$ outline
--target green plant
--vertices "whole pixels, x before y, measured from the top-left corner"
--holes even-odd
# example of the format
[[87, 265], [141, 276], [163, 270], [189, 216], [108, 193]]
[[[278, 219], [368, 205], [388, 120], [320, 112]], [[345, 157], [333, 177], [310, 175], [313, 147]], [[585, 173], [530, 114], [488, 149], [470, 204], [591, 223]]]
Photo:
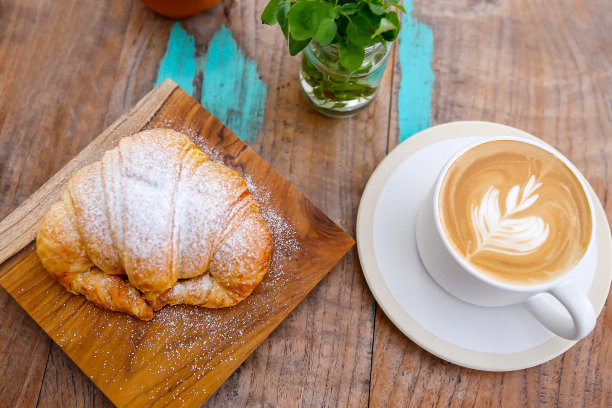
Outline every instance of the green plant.
[[343, 67], [350, 71], [354, 71], [360, 68], [364, 61], [365, 55], [365, 48], [380, 42], [396, 40], [401, 25], [399, 17], [396, 11], [389, 9], [392, 5], [405, 12], [399, 0], [270, 0], [263, 12], [261, 17], [263, 23], [273, 25], [278, 23], [288, 43], [289, 50], [291, 55], [296, 55], [306, 47], [313, 40], [322, 46], [333, 44], [338, 47], [340, 61]]

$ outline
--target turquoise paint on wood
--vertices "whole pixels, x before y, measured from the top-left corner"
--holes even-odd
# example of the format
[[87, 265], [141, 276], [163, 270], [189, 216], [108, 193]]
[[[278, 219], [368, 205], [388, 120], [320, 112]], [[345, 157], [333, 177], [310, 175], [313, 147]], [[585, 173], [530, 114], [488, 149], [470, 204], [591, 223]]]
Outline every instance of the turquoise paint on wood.
[[161, 61], [156, 82], [156, 86], [168, 78], [172, 79], [175, 82], [189, 94], [194, 96], [195, 89], [193, 83], [195, 78], [201, 68], [202, 60], [196, 57], [195, 38], [190, 35], [181, 27], [179, 22], [176, 22], [173, 27], [170, 36], [166, 53]]
[[398, 101], [398, 119], [400, 130], [400, 142], [414, 134], [426, 128], [431, 126], [431, 97], [432, 89], [435, 78], [432, 67], [433, 53], [433, 34], [431, 28], [413, 18], [411, 14], [413, 9], [412, 0], [403, 1], [407, 12], [402, 19], [402, 27], [399, 37], [399, 55], [401, 71], [401, 80]]
[[195, 38], [190, 35], [176, 22], [171, 32], [166, 53], [160, 64], [156, 84], [160, 83], [167, 78], [171, 78], [189, 94], [195, 97], [194, 81], [198, 75], [203, 75], [201, 101], [204, 106], [227, 127], [243, 140], [252, 141], [256, 138], [263, 121], [268, 86], [260, 79], [255, 61], [247, 57], [234, 40], [229, 29], [223, 25], [214, 35], [205, 58], [196, 57]]
[[260, 79], [255, 61], [246, 56], [234, 40], [229, 29], [222, 24], [220, 30], [216, 32], [210, 44], [204, 63], [202, 95], [202, 104], [214, 115], [244, 141], [251, 141], [256, 138], [264, 118], [267, 87]]

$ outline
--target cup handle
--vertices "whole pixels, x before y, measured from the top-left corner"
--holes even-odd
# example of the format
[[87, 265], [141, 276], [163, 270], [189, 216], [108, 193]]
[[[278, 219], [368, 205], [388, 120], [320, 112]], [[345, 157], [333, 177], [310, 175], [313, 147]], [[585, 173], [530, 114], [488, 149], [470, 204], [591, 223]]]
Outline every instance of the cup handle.
[[552, 332], [559, 336], [569, 340], [580, 340], [591, 332], [595, 326], [596, 320], [596, 316], [591, 303], [585, 294], [575, 286], [568, 279], [547, 292], [558, 300], [565, 308], [569, 313], [571, 319], [557, 310], [550, 299], [545, 296], [545, 293], [541, 293], [528, 298], [523, 304], [528, 311], [545, 327]]

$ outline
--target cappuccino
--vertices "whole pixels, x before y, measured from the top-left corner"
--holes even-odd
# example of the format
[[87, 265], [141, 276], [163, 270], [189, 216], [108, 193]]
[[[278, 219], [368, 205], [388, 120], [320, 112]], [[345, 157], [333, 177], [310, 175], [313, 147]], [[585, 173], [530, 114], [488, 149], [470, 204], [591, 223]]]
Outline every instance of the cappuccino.
[[531, 286], [550, 282], [570, 271], [583, 256], [588, 246], [592, 232], [591, 215], [586, 194], [574, 173], [559, 159], [545, 150], [530, 144], [514, 140], [496, 140], [478, 145], [463, 154], [449, 167], [440, 187], [437, 206], [443, 232], [454, 251], [479, 273], [496, 281], [517, 286]]

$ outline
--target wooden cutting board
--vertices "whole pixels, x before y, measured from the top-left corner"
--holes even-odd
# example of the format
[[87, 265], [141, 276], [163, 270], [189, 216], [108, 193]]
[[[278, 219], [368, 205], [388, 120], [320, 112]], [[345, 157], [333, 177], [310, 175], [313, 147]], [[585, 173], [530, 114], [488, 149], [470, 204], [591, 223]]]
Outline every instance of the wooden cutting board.
[[[170, 80], [166, 80], [101, 134], [0, 224], [0, 283], [97, 386], [118, 406], [199, 406], [210, 396], [346, 253], [355, 242], [286, 180], [197, 102]], [[186, 134], [215, 161], [223, 162], [245, 177], [273, 232], [275, 245], [271, 269], [253, 294], [235, 307], [216, 310], [183, 305], [166, 307], [147, 323], [123, 314], [103, 310], [86, 301], [84, 297], [70, 294], [44, 272], [36, 253], [35, 238], [39, 221], [53, 203], [59, 199], [67, 181], [76, 170], [102, 158], [104, 152], [116, 146], [120, 138], [142, 130], [159, 127], [173, 128]]]

